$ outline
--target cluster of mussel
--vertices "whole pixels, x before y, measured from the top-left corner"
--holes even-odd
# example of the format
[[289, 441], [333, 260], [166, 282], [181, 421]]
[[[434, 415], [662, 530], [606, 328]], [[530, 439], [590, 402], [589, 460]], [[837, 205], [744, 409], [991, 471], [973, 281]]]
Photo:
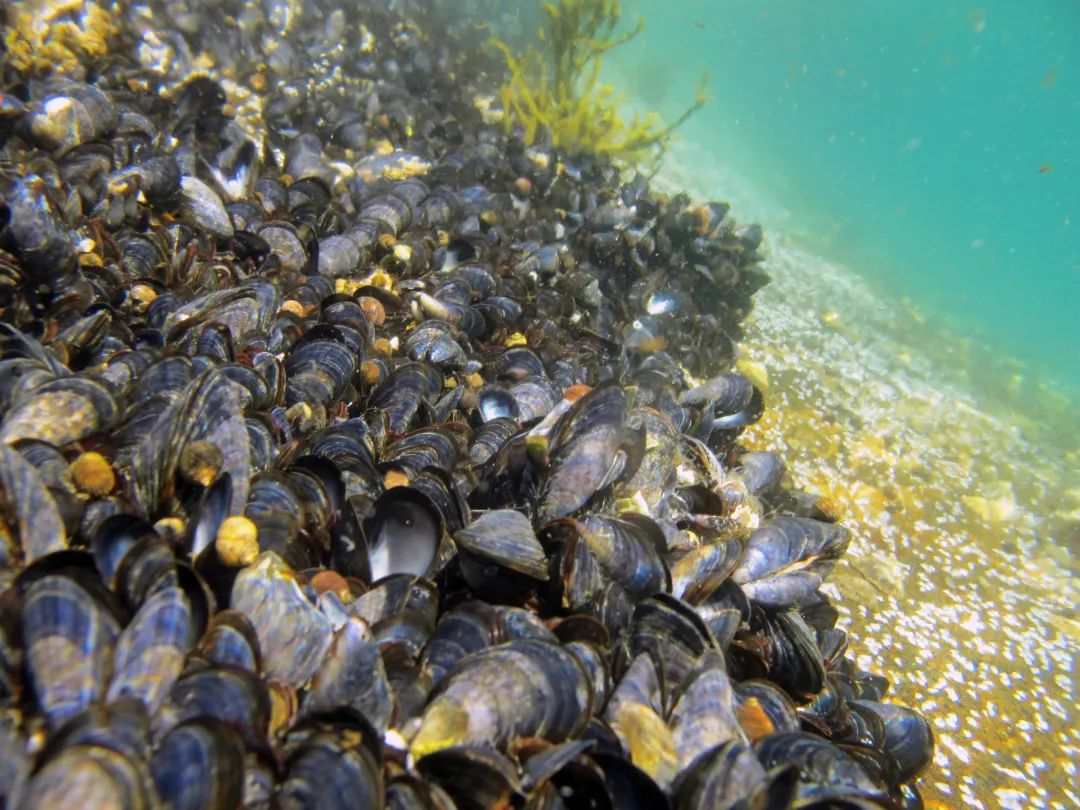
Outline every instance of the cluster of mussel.
[[881, 701], [888, 684], [854, 665], [821, 584], [850, 540], [824, 501], [787, 486], [780, 457], [741, 449], [737, 435], [763, 413], [762, 393], [732, 368], [740, 323], [761, 283], [758, 228], [735, 229], [724, 206], [656, 196], [641, 176], [624, 183], [611, 165], [526, 146], [484, 123], [469, 97], [468, 66], [456, 56], [458, 83], [418, 95], [416, 77], [446, 69], [448, 57], [412, 26], [372, 13], [353, 71], [370, 72], [369, 94], [344, 117], [325, 118], [326, 99], [298, 80], [265, 104], [267, 139], [258, 144], [232, 119], [221, 84], [207, 76], [188, 80], [166, 100], [142, 93], [138, 66], [87, 83], [24, 84], [0, 108], [0, 803], [15, 807], [333, 808], [921, 807], [911, 781], [933, 752], [930, 728], [916, 712]]

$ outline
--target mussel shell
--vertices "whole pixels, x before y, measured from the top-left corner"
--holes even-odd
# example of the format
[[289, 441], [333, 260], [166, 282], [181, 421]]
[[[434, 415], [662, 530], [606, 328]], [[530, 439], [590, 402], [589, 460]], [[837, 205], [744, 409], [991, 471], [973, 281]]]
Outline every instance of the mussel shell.
[[255, 629], [267, 676], [295, 686], [303, 685], [315, 672], [332, 640], [332, 629], [328, 620], [303, 594], [291, 569], [274, 552], [263, 552], [253, 564], [240, 571], [233, 585], [231, 607], [247, 615]]
[[424, 403], [430, 404], [431, 398], [442, 389], [443, 375], [437, 368], [426, 363], [413, 362], [401, 365], [372, 393], [371, 400], [372, 405], [386, 412], [391, 433], [399, 436], [406, 432]]
[[265, 684], [259, 677], [245, 669], [228, 666], [211, 666], [185, 673], [172, 688], [167, 702], [156, 719], [158, 733], [166, 733], [186, 721], [207, 718], [218, 721], [236, 730], [248, 748], [258, 750], [265, 745], [271, 717], [271, 700]]
[[113, 649], [121, 629], [116, 618], [86, 590], [68, 576], [49, 574], [27, 584], [22, 619], [22, 630], [26, 654], [26, 665], [39, 707], [54, 728], [98, 700], [104, 692], [112, 662]]
[[485, 423], [498, 419], [507, 419], [516, 422], [520, 413], [520, 408], [514, 394], [502, 388], [494, 386], [487, 386], [479, 392], [478, 410], [481, 417]]
[[482, 464], [490, 459], [517, 433], [519, 428], [515, 419], [500, 417], [486, 422], [474, 431], [468, 450], [468, 456], [470, 461], [478, 465]]
[[38, 439], [59, 448], [114, 426], [120, 416], [121, 408], [114, 392], [108, 384], [96, 378], [79, 376], [59, 378], [39, 385], [9, 411], [0, 427], [0, 441], [9, 443], [17, 439]]
[[785, 472], [785, 463], [779, 454], [770, 451], [748, 452], [740, 458], [738, 472], [752, 495], [760, 497], [767, 497], [776, 491]]
[[167, 806], [181, 810], [200, 810], [206, 808], [240, 806], [244, 791], [244, 748], [240, 735], [224, 723], [208, 718], [199, 718], [178, 725], [165, 735], [156, 748], [150, 760], [150, 768], [158, 795]]
[[77, 745], [65, 749], [42, 766], [26, 785], [25, 793], [19, 803], [19, 807], [46, 810], [58, 807], [71, 806], [72, 802], [84, 807], [113, 807], [128, 810], [150, 810], [158, 805], [152, 782], [145, 764], [136, 756], [128, 756], [113, 749], [97, 745]]
[[242, 413], [246, 391], [231, 381], [217, 368], [204, 372], [184, 390], [184, 394], [162, 412], [140, 444], [133, 459], [136, 500], [147, 515], [154, 519], [167, 507], [175, 489], [179, 459], [187, 444], [206, 439], [223, 451], [222, 471], [231, 474], [233, 485], [229, 514], [238, 514], [246, 501], [251, 470], [251, 461], [247, 429]]
[[736, 713], [743, 731], [751, 744], [767, 734], [800, 731], [800, 719], [794, 705], [789, 697], [771, 681], [748, 679], [740, 682], [736, 688]]
[[753, 746], [761, 764], [767, 769], [789, 764], [797, 766], [799, 770], [799, 782], [811, 790], [832, 789], [873, 794], [878, 788], [862, 767], [856, 761], [825, 739], [805, 732], [775, 733], [764, 737]]
[[343, 707], [349, 707], [361, 713], [379, 733], [384, 733], [389, 724], [393, 707], [393, 698], [378, 644], [372, 639], [365, 622], [356, 617], [350, 617], [336, 633], [323, 661], [313, 677], [302, 708], [304, 713], [320, 713]]
[[751, 749], [745, 743], [738, 740], [731, 740], [704, 753], [681, 772], [673, 788], [676, 810], [693, 810], [704, 807], [728, 808], [735, 806], [751, 794], [753, 790], [765, 780], [766, 773]]
[[594, 698], [587, 673], [573, 655], [553, 642], [529, 638], [483, 649], [464, 658], [449, 672], [425, 710], [411, 749], [415, 757], [460, 744], [491, 743], [498, 747], [517, 737], [537, 735], [558, 743], [581, 732], [592, 711]]
[[383, 805], [383, 775], [380, 765], [366, 748], [357, 747], [329, 732], [320, 732], [308, 736], [298, 745], [293, 748], [285, 763], [285, 777], [276, 794], [276, 802], [284, 807], [337, 810], [379, 810]]
[[733, 685], [726, 672], [723, 655], [715, 650], [708, 650], [700, 658], [693, 669], [684, 679], [669, 718], [669, 723], [675, 737], [681, 766], [685, 768], [701, 755], [714, 748], [732, 741], [748, 742], [739, 723], [736, 713], [736, 700]]
[[235, 231], [222, 200], [213, 188], [198, 178], [185, 174], [180, 177], [180, 202], [179, 209], [184, 222], [198, 229], [204, 229], [216, 237], [226, 239], [232, 237]]
[[791, 610], [764, 617], [765, 635], [769, 645], [768, 666], [769, 679], [800, 701], [819, 693], [825, 684], [825, 672], [822, 655], [812, 631], [797, 611]]
[[485, 746], [460, 745], [434, 751], [417, 760], [416, 767], [424, 779], [437, 785], [449, 795], [460, 810], [486, 810], [493, 807], [512, 806], [524, 793], [515, 765], [506, 757]]
[[257, 674], [261, 671], [261, 658], [257, 636], [254, 627], [245, 614], [234, 610], [226, 610], [215, 613], [197, 648], [199, 655], [211, 664], [239, 667]]
[[745, 552], [732, 577], [750, 599], [762, 605], [774, 608], [803, 605], [808, 602], [850, 543], [850, 533], [842, 527], [823, 523], [806, 518], [781, 516], [754, 532], [747, 542]]
[[674, 689], [679, 686], [704, 652], [715, 648], [716, 642], [707, 626], [689, 605], [668, 594], [659, 593], [638, 602], [634, 607], [629, 630], [630, 653], [635, 656], [641, 653], [648, 653], [658, 668], [665, 673], [666, 680]]
[[[5, 534], [18, 541], [18, 548], [7, 549], [0, 547], [0, 559], [8, 555], [21, 557], [22, 563], [31, 563], [50, 553], [66, 549], [68, 533], [54, 497], [46, 486], [41, 474], [22, 454], [5, 444], [0, 444], [0, 498], [5, 508]], [[9, 567], [14, 567], [16, 559], [4, 560]]]
[[517, 413], [516, 417], [521, 424], [526, 425], [534, 422], [550, 413], [560, 399], [562, 393], [554, 382], [543, 376], [536, 375], [526, 378], [512, 385], [509, 390], [517, 406]]
[[537, 516], [542, 523], [574, 513], [582, 507], [603, 487], [612, 482], [617, 453], [622, 442], [625, 396], [621, 388], [613, 384], [596, 387], [576, 402], [560, 421], [551, 442], [551, 461], [540, 494]]
[[708, 599], [712, 594], [734, 571], [743, 553], [742, 545], [736, 540], [728, 539], [705, 543], [680, 555], [677, 559], [670, 563], [673, 594], [693, 605], [699, 605]]
[[[618, 519], [594, 514], [583, 515], [576, 519], [565, 519], [547, 524], [541, 529], [547, 543], [558, 543], [562, 548], [562, 573], [565, 588], [567, 576], [579, 587], [584, 584], [581, 578], [586, 572], [587, 560], [581, 558], [585, 549], [602, 569], [604, 574], [635, 599], [671, 589], [671, 579], [658, 547], [663, 545], [663, 537], [658, 527], [649, 519], [643, 516], [627, 513]], [[573, 599], [576, 605], [581, 599]]]
[[910, 781], [932, 760], [934, 749], [934, 737], [931, 727], [923, 717], [916, 712], [905, 707], [887, 703], [879, 703], [867, 701], [849, 701], [852, 707], [859, 706], [878, 716], [884, 725], [884, 751], [893, 757], [898, 766], [897, 783]]
[[152, 715], [164, 701], [181, 671], [191, 635], [191, 610], [186, 595], [179, 587], [171, 586], [157, 591], [146, 600], [121, 634], [116, 646], [113, 676], [105, 698], [111, 702], [125, 695], [140, 699]]
[[301, 403], [324, 407], [340, 398], [355, 371], [356, 353], [345, 343], [332, 339], [310, 339], [304, 338], [289, 354], [285, 362], [287, 377], [285, 396], [286, 406]]
[[455, 532], [454, 539], [459, 548], [470, 554], [492, 562], [501, 567], [523, 574], [537, 580], [544, 581], [548, 580], [547, 559], [528, 519], [517, 510], [488, 510], [467, 527]]

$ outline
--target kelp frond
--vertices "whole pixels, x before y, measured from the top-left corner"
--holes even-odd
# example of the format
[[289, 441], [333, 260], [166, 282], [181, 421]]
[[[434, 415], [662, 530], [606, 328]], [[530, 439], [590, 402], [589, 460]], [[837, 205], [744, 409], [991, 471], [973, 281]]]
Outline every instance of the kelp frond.
[[704, 75], [696, 91], [694, 102], [672, 124], [665, 124], [657, 113], [635, 114], [628, 122], [619, 112], [624, 99], [616, 94], [613, 87], [600, 81], [601, 55], [632, 40], [645, 26], [640, 19], [632, 29], [618, 34], [621, 11], [620, 0], [560, 0], [543, 4], [547, 23], [538, 33], [536, 43], [517, 55], [499, 38], [490, 41], [503, 55], [510, 76], [500, 92], [507, 131], [520, 124], [527, 143], [532, 144], [543, 130], [556, 147], [585, 150], [634, 163], [658, 161], [675, 130], [708, 100]]

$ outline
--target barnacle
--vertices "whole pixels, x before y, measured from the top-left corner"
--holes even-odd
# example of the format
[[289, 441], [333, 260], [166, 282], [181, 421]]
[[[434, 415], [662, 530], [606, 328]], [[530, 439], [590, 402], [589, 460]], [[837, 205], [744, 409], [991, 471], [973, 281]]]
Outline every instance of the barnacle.
[[635, 114], [628, 120], [619, 112], [623, 100], [611, 86], [600, 81], [601, 55], [635, 38], [645, 26], [642, 20], [626, 33], [616, 33], [622, 12], [619, 0], [561, 0], [543, 5], [548, 24], [537, 33], [538, 42], [516, 55], [507, 43], [494, 37], [490, 43], [502, 53], [510, 76], [500, 89], [506, 131], [520, 124], [527, 143], [532, 144], [542, 130], [547, 133], [553, 146], [592, 151], [628, 162], [658, 161], [670, 140], [671, 133], [707, 101], [704, 76], [699, 84], [692, 104], [672, 124], [665, 124], [657, 113]]
[[54, 72], [79, 76], [86, 65], [103, 58], [108, 52], [109, 42], [118, 31], [111, 5], [79, 0], [70, 0], [58, 2], [42, 2], [38, 0], [25, 0], [9, 8], [9, 24], [3, 35], [3, 44], [10, 65], [14, 70], [34, 74]]

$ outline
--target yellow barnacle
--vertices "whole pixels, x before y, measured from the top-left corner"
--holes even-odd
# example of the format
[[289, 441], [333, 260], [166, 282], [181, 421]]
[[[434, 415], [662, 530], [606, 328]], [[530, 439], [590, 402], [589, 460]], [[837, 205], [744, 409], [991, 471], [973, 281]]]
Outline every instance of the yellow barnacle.
[[393, 277], [384, 270], [380, 269], [375, 271], [368, 276], [360, 281], [360, 286], [369, 285], [387, 290], [391, 290], [393, 286]]
[[111, 464], [98, 452], [85, 452], [78, 456], [71, 464], [69, 468], [69, 474], [73, 485], [81, 492], [90, 496], [101, 497], [110, 493], [116, 487], [116, 476]]
[[529, 344], [527, 338], [522, 332], [516, 332], [506, 338], [505, 343], [507, 347], [525, 346]]
[[224, 455], [220, 448], [206, 440], [197, 440], [187, 445], [181, 453], [178, 465], [178, 471], [185, 480], [204, 487], [209, 487], [217, 477], [224, 462]]
[[183, 519], [177, 516], [167, 516], [160, 519], [154, 523], [154, 528], [158, 535], [174, 546], [179, 545], [185, 533], [187, 525]]
[[335, 281], [335, 293], [339, 294], [352, 295], [358, 290], [361, 285], [360, 283], [352, 279], [346, 278], [337, 278]]
[[227, 517], [222, 523], [215, 539], [215, 550], [221, 563], [226, 566], [236, 568], [243, 567], [254, 563], [260, 552], [257, 537], [257, 528], [254, 522], [246, 516], [239, 515]]

